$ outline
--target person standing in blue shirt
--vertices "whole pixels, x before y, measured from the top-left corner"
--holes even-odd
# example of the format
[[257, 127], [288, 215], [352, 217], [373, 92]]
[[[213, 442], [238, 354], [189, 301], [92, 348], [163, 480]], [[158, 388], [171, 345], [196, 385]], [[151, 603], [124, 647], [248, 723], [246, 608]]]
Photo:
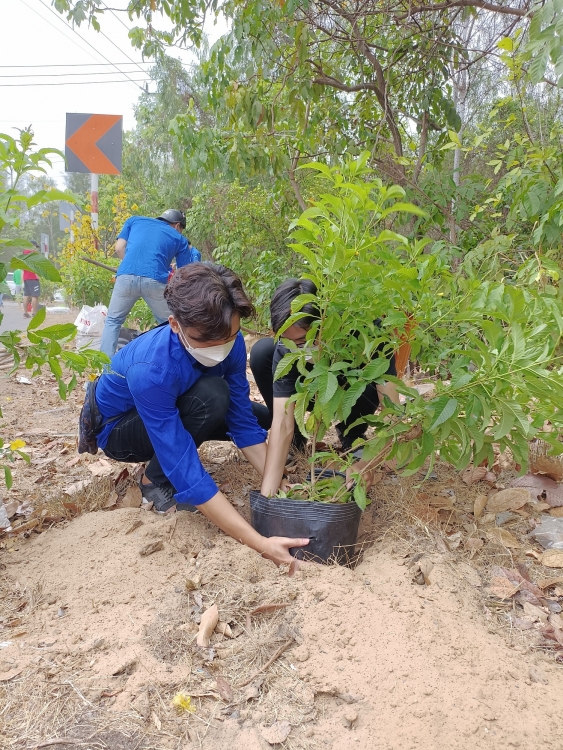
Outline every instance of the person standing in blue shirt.
[[164, 296], [164, 291], [168, 278], [171, 261], [174, 257], [178, 268], [202, 259], [199, 251], [191, 246], [188, 240], [181, 234], [186, 225], [185, 215], [180, 210], [169, 209], [157, 218], [134, 216], [127, 219], [118, 237], [115, 248], [116, 255], [122, 260], [116, 274], [116, 279], [101, 340], [100, 350], [110, 357], [115, 353], [121, 327], [136, 301], [141, 298], [145, 300], [159, 324], [167, 320], [169, 312]]
[[[270, 418], [266, 407], [251, 402], [246, 370], [246, 347], [240, 328], [241, 318], [252, 316], [254, 309], [244, 291], [239, 277], [231, 270], [219, 265], [196, 263], [178, 269], [166, 287], [165, 296], [170, 311], [169, 324], [152, 329], [131, 342], [113, 357], [110, 370], [101, 375], [95, 386], [94, 401], [87, 395], [81, 418], [81, 439], [97, 438], [97, 447], [83, 449], [93, 453], [100, 447], [110, 459], [128, 462], [148, 462], [140, 486], [144, 503], [152, 503], [154, 511], [163, 514], [179, 509], [198, 510], [225, 532], [277, 564], [293, 562], [289, 548], [307, 545], [308, 539], [265, 538], [252, 528], [230, 503], [201, 464], [197, 449], [205, 441], [231, 438], [259, 474], [263, 475], [266, 457], [266, 430], [260, 425], [269, 426]], [[91, 427], [83, 433], [83, 413], [89, 407], [88, 423]]]

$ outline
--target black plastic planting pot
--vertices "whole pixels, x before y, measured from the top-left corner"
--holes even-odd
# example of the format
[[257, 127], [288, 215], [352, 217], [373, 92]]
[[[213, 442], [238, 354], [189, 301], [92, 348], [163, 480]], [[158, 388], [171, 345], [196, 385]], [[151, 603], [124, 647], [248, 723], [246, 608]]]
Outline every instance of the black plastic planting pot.
[[[268, 498], [255, 491], [250, 491], [251, 524], [262, 535], [268, 537], [276, 536], [309, 538], [309, 544], [305, 547], [289, 549], [290, 553], [297, 558], [325, 562], [334, 560], [343, 563], [350, 561], [353, 557], [362, 512], [354, 501], [343, 503], [328, 503], [279, 498]], [[325, 469], [324, 476], [328, 475]]]

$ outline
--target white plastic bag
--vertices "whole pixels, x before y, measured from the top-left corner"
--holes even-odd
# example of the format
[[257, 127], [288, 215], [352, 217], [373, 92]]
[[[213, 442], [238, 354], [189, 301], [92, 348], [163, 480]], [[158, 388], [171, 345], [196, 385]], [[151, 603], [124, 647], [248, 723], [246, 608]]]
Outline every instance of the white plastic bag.
[[103, 331], [107, 314], [107, 306], [98, 304], [93, 307], [84, 305], [75, 321], [75, 325], [78, 331], [75, 341], [76, 348], [79, 349], [87, 345], [89, 348], [99, 350]]

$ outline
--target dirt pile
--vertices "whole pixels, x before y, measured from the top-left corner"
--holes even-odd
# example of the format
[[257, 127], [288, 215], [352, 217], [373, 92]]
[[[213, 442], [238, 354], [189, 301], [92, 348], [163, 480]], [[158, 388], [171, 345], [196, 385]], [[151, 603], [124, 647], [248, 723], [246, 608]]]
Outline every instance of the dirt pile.
[[[483, 607], [482, 581], [470, 564], [457, 562], [450, 553], [425, 555], [433, 564], [428, 587], [412, 583], [413, 571], [390, 540], [367, 552], [359, 568], [307, 568], [291, 579], [252, 552], [216, 531], [199, 514], [183, 513], [164, 519], [138, 509], [84, 514], [66, 526], [32, 537], [1, 559], [6, 566], [2, 602], [16, 609], [20, 600], [28, 603], [18, 624], [2, 634], [0, 690], [3, 741], [14, 748], [30, 748], [57, 737], [117, 748], [264, 748], [282, 737], [286, 748], [365, 747], [397, 748], [533, 747], [556, 746], [559, 740], [558, 711], [563, 675], [551, 658], [530, 651], [523, 635], [496, 634], [495, 618]], [[193, 647], [199, 617], [213, 602], [218, 604], [220, 621], [229, 623], [234, 638], [214, 634], [210, 650]], [[191, 697], [192, 712], [179, 710], [170, 704], [178, 693]], [[146, 557], [139, 554], [148, 543], [162, 541], [162, 549]], [[262, 605], [274, 603], [286, 605], [275, 610]]]

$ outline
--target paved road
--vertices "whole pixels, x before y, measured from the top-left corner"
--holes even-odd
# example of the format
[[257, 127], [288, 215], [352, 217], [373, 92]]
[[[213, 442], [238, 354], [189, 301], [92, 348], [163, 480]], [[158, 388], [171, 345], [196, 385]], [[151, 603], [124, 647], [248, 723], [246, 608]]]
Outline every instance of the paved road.
[[[0, 312], [5, 316], [0, 324], [0, 333], [9, 330], [25, 330], [30, 320], [23, 317], [23, 309], [14, 301], [8, 300], [4, 300]], [[77, 314], [76, 310], [64, 313], [47, 312], [46, 319], [44, 325], [53, 325], [57, 323], [63, 323], [74, 322]], [[57, 306], [61, 303], [52, 303], [53, 308]]]
[[23, 309], [18, 303], [8, 300], [4, 300], [0, 311], [4, 316], [3, 320], [0, 323], [0, 333], [9, 330], [24, 330], [28, 321], [28, 320], [23, 317]]

